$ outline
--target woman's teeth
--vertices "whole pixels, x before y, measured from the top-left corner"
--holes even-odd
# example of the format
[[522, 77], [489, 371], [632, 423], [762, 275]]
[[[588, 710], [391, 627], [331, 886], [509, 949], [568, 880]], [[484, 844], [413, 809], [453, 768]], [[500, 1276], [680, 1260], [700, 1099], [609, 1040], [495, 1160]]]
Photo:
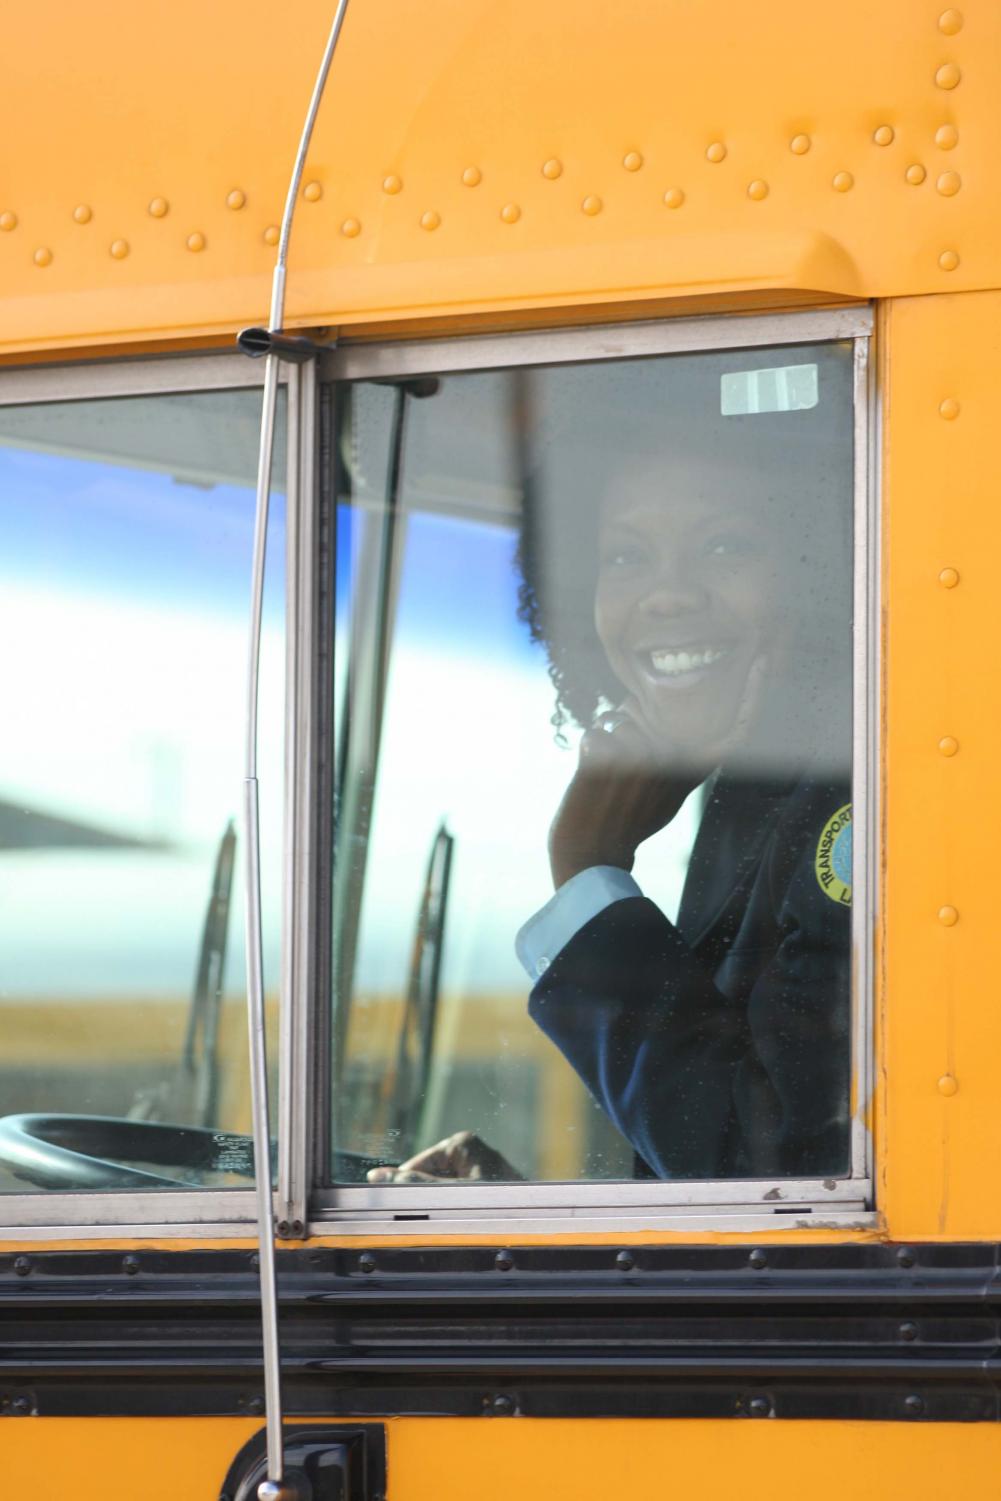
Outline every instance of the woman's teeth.
[[675, 651], [659, 650], [650, 652], [650, 660], [657, 675], [675, 677], [711, 666], [726, 654], [725, 650], [708, 648], [700, 651]]

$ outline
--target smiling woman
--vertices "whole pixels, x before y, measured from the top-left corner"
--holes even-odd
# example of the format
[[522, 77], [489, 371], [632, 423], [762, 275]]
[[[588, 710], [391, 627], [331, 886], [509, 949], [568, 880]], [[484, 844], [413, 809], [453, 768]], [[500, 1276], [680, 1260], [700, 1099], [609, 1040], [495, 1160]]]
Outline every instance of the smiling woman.
[[[356, 387], [344, 408], [345, 481], [353, 491], [342, 524], [341, 585], [351, 595], [381, 515], [394, 534], [395, 561], [381, 570], [394, 583], [373, 625], [353, 617], [351, 659], [373, 651], [389, 664], [377, 716], [387, 729], [373, 795], [373, 860], [357, 863], [359, 826], [351, 827], [361, 922], [356, 968], [362, 991], [347, 1038], [340, 1097], [353, 1126], [392, 1119], [393, 1072], [358, 1055], [374, 964], [385, 963], [387, 930], [411, 931], [392, 901], [406, 827], [445, 815], [457, 838], [448, 934], [439, 933], [442, 1025], [419, 1107], [399, 1136], [375, 1129], [353, 1143], [386, 1160], [370, 1181], [499, 1180], [541, 1176], [694, 1178], [837, 1177], [849, 1173], [853, 345], [829, 343], [447, 376], [395, 426], [396, 456], [379, 446], [376, 406], [392, 407], [392, 393]], [[423, 705], [455, 701], [456, 657], [473, 650], [494, 664], [489, 683], [463, 700], [490, 729], [472, 758], [450, 715], [428, 715]], [[557, 745], [540, 738], [540, 655], [526, 652], [517, 619], [546, 656]], [[833, 819], [842, 838], [837, 894], [815, 862]], [[345, 651], [343, 745], [363, 717]], [[462, 1090], [461, 1034], [494, 1061]], [[427, 566], [421, 536], [430, 527], [450, 556], [449, 578]], [[583, 732], [569, 786], [559, 764], [572, 722]], [[526, 1011], [509, 963], [515, 951], [534, 986]], [[579, 1107], [557, 1065], [561, 1055], [584, 1090]], [[578, 1136], [574, 1150], [553, 1151], [552, 1133]], [[662, 879], [683, 859], [683, 893]], [[351, 1009], [343, 968], [338, 1005]], [[641, 882], [631, 874], [646, 843]], [[338, 931], [339, 952], [357, 944]], [[407, 661], [420, 638], [420, 665]]]

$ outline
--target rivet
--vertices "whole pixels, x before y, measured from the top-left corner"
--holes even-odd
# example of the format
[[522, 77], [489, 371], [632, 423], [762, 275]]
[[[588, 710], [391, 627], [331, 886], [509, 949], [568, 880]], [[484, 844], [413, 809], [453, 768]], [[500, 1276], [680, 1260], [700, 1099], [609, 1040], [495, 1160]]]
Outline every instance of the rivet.
[[515, 203], [508, 203], [501, 209], [500, 216], [502, 221], [508, 224], [514, 224], [521, 218], [521, 208]]
[[516, 1411], [516, 1403], [513, 1397], [506, 1394], [499, 1394], [493, 1398], [491, 1405], [490, 1403], [492, 1413], [497, 1416], [508, 1416], [513, 1415]]
[[619, 1271], [626, 1272], [630, 1272], [634, 1270], [635, 1266], [635, 1258], [633, 1253], [628, 1250], [622, 1250], [617, 1253], [615, 1260], [616, 1267]]
[[140, 1262], [138, 1256], [132, 1254], [128, 1254], [123, 1257], [122, 1265], [122, 1269], [125, 1274], [132, 1276], [137, 1275], [140, 1269]]
[[906, 168], [905, 177], [907, 182], [912, 185], [919, 185], [924, 182], [927, 174], [924, 166], [917, 163], [913, 163]]
[[562, 174], [563, 170], [563, 166], [560, 160], [555, 158], [551, 158], [544, 163], [541, 170], [543, 176], [550, 180], [557, 180]]
[[468, 187], [474, 187], [479, 185], [482, 180], [482, 174], [480, 169], [475, 166], [468, 166], [463, 172], [461, 178], [462, 183]]
[[365, 1274], [372, 1274], [376, 1269], [376, 1261], [375, 1256], [368, 1252], [364, 1252], [359, 1256], [358, 1263], [359, 1270]]
[[765, 1418], [772, 1416], [772, 1408], [770, 1400], [763, 1396], [754, 1396], [748, 1401], [747, 1408], [748, 1415], [753, 1418]]
[[16, 227], [18, 222], [17, 217], [12, 211], [3, 211], [0, 215], [0, 230], [7, 232], [13, 231]]
[[73, 214], [73, 218], [76, 223], [83, 225], [89, 223], [92, 217], [92, 210], [89, 205], [83, 204], [79, 204], [74, 209]]
[[439, 227], [441, 220], [440, 215], [435, 210], [428, 210], [423, 213], [419, 221], [421, 227], [427, 231], [432, 231]]
[[919, 1416], [925, 1411], [925, 1404], [922, 1398], [915, 1394], [910, 1394], [904, 1400], [904, 1404], [905, 1411], [910, 1415]]
[[246, 194], [242, 189], [236, 188], [229, 192], [226, 198], [226, 204], [229, 209], [235, 211], [241, 210], [246, 205]]
[[956, 171], [949, 171], [939, 175], [936, 181], [937, 191], [944, 196], [953, 196], [958, 193], [962, 185], [961, 177]]
[[588, 195], [581, 201], [581, 209], [584, 214], [588, 216], [595, 216], [602, 211], [603, 205], [601, 198], [595, 195]]
[[832, 185], [835, 190], [842, 193], [850, 190], [854, 185], [854, 177], [849, 171], [838, 171], [832, 180]]
[[199, 232], [193, 232], [186, 238], [186, 246], [189, 251], [196, 253], [201, 252], [206, 247], [206, 239], [203, 233]]
[[303, 190], [303, 196], [306, 201], [311, 202], [316, 202], [320, 200], [323, 193], [323, 189], [320, 182], [313, 180], [306, 184]]
[[164, 197], [155, 197], [148, 203], [148, 211], [149, 215], [155, 218], [162, 218], [166, 216], [169, 210], [169, 203]]
[[891, 126], [885, 124], [876, 128], [873, 134], [873, 142], [879, 146], [884, 147], [892, 143], [895, 137], [895, 132]]
[[630, 172], [635, 172], [641, 169], [644, 163], [642, 155], [637, 151], [630, 151], [623, 159], [622, 165], [624, 169]]
[[943, 736], [938, 743], [938, 749], [943, 756], [951, 758], [957, 754], [959, 747], [958, 740], [952, 736]]
[[678, 208], [685, 202], [685, 195], [682, 189], [676, 187], [672, 187], [665, 191], [663, 198], [665, 205], [672, 209]]
[[246, 1402], [246, 1410], [250, 1415], [258, 1416], [264, 1413], [265, 1409], [265, 1403], [264, 1398], [259, 1395], [249, 1397]]
[[961, 73], [959, 67], [951, 62], [940, 66], [936, 71], [934, 78], [936, 85], [943, 90], [952, 90], [957, 87], [961, 79]]
[[938, 257], [938, 265], [943, 271], [950, 272], [956, 269], [960, 263], [960, 258], [957, 252], [952, 249], [948, 249], [941, 252]]
[[30, 1259], [26, 1256], [19, 1256], [15, 1258], [14, 1265], [15, 1274], [20, 1277], [24, 1277], [30, 1274], [31, 1270], [31, 1264]]
[[495, 1267], [498, 1271], [507, 1272], [513, 1269], [514, 1265], [514, 1258], [509, 1250], [503, 1249], [496, 1253], [494, 1260]]
[[276, 225], [268, 225], [263, 232], [263, 238], [266, 244], [273, 246], [278, 244], [280, 237], [280, 228]]
[[708, 147], [706, 151], [706, 157], [712, 163], [720, 163], [725, 159], [727, 152], [725, 144], [719, 141], [714, 141]]
[[953, 8], [949, 8], [938, 17], [938, 28], [944, 35], [956, 35], [962, 28], [964, 19], [961, 12]]
[[382, 186], [382, 190], [389, 195], [396, 195], [402, 190], [403, 184], [402, 180], [397, 174], [389, 174], [383, 179]]
[[811, 139], [809, 135], [801, 133], [794, 136], [790, 141], [789, 148], [793, 154], [800, 155], [806, 154], [811, 149]]
[[952, 421], [956, 419], [960, 413], [961, 408], [959, 402], [954, 398], [944, 398], [939, 405], [939, 412], [941, 417], [947, 421]]
[[937, 1086], [939, 1093], [946, 1097], [953, 1097], [958, 1091], [958, 1083], [952, 1075], [946, 1074], [939, 1078]]
[[909, 1247], [900, 1247], [895, 1255], [899, 1266], [906, 1269], [912, 1268], [915, 1264], [916, 1260], [914, 1252]]
[[353, 238], [358, 236], [361, 230], [361, 223], [357, 218], [349, 217], [341, 224], [340, 229], [341, 234], [348, 238]]
[[53, 252], [47, 247], [39, 247], [34, 251], [33, 260], [35, 265], [41, 267], [48, 267], [51, 263], [53, 259]]
[[955, 148], [959, 140], [958, 130], [954, 124], [944, 124], [938, 128], [934, 136], [935, 143], [941, 150], [950, 150]]
[[116, 259], [121, 260], [127, 257], [130, 250], [130, 246], [126, 240], [120, 238], [113, 241], [109, 248], [109, 252], [112, 257]]
[[768, 196], [769, 189], [768, 184], [764, 180], [756, 179], [749, 183], [747, 190], [748, 197], [756, 201], [762, 200]]
[[960, 576], [957, 570], [953, 567], [946, 567], [941, 570], [938, 576], [940, 583], [946, 588], [951, 589], [955, 587], [960, 580]]
[[764, 1270], [767, 1266], [767, 1255], [762, 1249], [753, 1249], [748, 1258], [748, 1263], [751, 1268], [755, 1270]]
[[959, 915], [958, 911], [954, 906], [948, 905], [943, 905], [938, 912], [938, 916], [940, 923], [944, 926], [950, 927], [956, 925], [959, 919]]
[[912, 1342], [917, 1339], [919, 1331], [918, 1326], [914, 1321], [907, 1320], [901, 1323], [899, 1327], [899, 1335], [900, 1339], [906, 1342]]

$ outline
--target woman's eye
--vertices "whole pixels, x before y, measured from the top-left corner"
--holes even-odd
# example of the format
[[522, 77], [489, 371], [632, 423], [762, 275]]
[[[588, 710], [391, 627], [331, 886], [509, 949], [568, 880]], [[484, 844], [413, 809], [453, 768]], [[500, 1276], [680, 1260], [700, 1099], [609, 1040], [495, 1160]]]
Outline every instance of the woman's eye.
[[704, 551], [707, 556], [726, 558], [747, 556], [753, 552], [755, 545], [751, 538], [738, 534], [721, 534], [710, 539], [705, 545]]
[[621, 568], [640, 566], [645, 560], [645, 555], [642, 549], [636, 545], [624, 544], [614, 545], [610, 544], [602, 552], [601, 559], [602, 567]]

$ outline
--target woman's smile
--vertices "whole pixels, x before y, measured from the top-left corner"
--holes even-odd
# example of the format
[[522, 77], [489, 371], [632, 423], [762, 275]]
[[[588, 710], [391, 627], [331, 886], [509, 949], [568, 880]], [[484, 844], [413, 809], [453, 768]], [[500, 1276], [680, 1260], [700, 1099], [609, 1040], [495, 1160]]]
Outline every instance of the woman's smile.
[[689, 688], [705, 681], [711, 670], [732, 654], [730, 646], [688, 643], [684, 646], [663, 646], [640, 649], [636, 653], [640, 670], [658, 685], [673, 688]]

